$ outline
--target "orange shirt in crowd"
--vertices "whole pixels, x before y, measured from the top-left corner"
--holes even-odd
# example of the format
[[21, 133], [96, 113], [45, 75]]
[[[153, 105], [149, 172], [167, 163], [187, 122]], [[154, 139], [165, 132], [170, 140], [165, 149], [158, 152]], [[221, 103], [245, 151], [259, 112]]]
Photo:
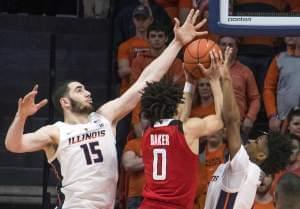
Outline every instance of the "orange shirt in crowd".
[[213, 102], [211, 105], [205, 106], [200, 105], [196, 105], [193, 107], [192, 108], [190, 115], [190, 117], [196, 117], [203, 118], [209, 115], [211, 115], [215, 114], [215, 106]]
[[[210, 180], [214, 172], [215, 172], [219, 165], [225, 162], [224, 155], [225, 157], [225, 151], [226, 145], [224, 144], [222, 144], [217, 150], [213, 151], [208, 151], [208, 149], [206, 145], [205, 152], [205, 169], [206, 175], [208, 180]], [[208, 181], [207, 184], [208, 186]]]
[[[142, 192], [145, 181], [144, 177], [144, 173], [143, 170], [141, 171], [132, 173], [132, 172], [128, 174], [129, 176], [128, 196], [129, 197], [131, 197], [142, 196]], [[138, 139], [135, 139], [128, 141], [124, 149], [124, 152], [129, 151], [133, 151], [137, 156], [142, 157], [141, 154], [141, 138], [136, 138]]]
[[[277, 60], [277, 56], [275, 57], [274, 57], [270, 65], [266, 74], [264, 82], [263, 99], [265, 107], [266, 112], [268, 117], [273, 116], [271, 115], [277, 114], [276, 100], [277, 90], [277, 84], [279, 77], [279, 70], [278, 68], [276, 58]], [[295, 54], [295, 48], [291, 47], [287, 47], [287, 53], [292, 56]]]
[[178, 17], [180, 7], [181, 8], [192, 8], [192, 0], [155, 0], [155, 2], [164, 8], [172, 20], [173, 20], [174, 17]]
[[199, 164], [198, 181], [198, 186], [196, 195], [195, 202], [193, 209], [203, 209], [205, 205], [206, 192], [207, 188], [207, 182], [208, 182], [205, 170], [205, 165], [203, 165], [199, 160]]
[[[130, 77], [130, 85], [131, 85], [135, 82], [146, 67], [148, 65], [156, 58], [149, 53], [151, 52], [144, 52], [146, 53], [142, 53], [133, 60], [132, 65], [131, 64], [132, 69]], [[184, 70], [183, 72], [182, 66], [182, 62], [180, 59], [176, 58], [172, 64], [169, 70], [165, 76], [167, 78], [182, 86], [184, 85], [185, 81]], [[136, 108], [133, 110], [132, 117], [132, 124], [137, 124], [140, 120], [139, 121], [140, 104], [138, 104]]]
[[[120, 44], [119, 48], [118, 49], [118, 60], [125, 59], [127, 59], [129, 62], [130, 67], [131, 65], [133, 60], [137, 55], [141, 53], [149, 50], [149, 45], [147, 41], [147, 40], [138, 37], [134, 37]], [[129, 87], [129, 78], [130, 76], [129, 75], [122, 79], [121, 84], [120, 90], [120, 94], [124, 93]]]
[[226, 145], [222, 144], [217, 150], [208, 152], [206, 145], [205, 151], [204, 153], [200, 153], [200, 157], [199, 176], [198, 187], [196, 199], [195, 204], [193, 209], [203, 209], [205, 205], [205, 200], [208, 187], [208, 185], [213, 174], [220, 164], [224, 163], [225, 161], [224, 157], [225, 155], [225, 151]]
[[255, 201], [254, 205], [252, 209], [275, 209], [275, 207], [273, 201], [266, 204], [259, 203]]
[[246, 117], [250, 119], [254, 122], [255, 121], [260, 108], [260, 97], [258, 89], [255, 78], [252, 72], [249, 68], [238, 61], [237, 61], [231, 66], [230, 71], [230, 72], [232, 79], [233, 87], [235, 96], [240, 112], [241, 120], [243, 121]]
[[277, 84], [279, 77], [279, 71], [277, 66], [276, 57], [272, 60], [272, 61], [266, 74], [264, 82], [263, 98], [266, 112], [268, 117], [270, 117], [273, 115], [277, 114], [276, 99]]

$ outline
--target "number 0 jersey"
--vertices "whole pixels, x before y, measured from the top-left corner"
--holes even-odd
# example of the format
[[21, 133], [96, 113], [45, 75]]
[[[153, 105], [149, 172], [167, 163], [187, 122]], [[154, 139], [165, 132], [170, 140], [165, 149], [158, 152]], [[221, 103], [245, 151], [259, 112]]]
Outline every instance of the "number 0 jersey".
[[167, 208], [178, 209], [189, 209], [193, 207], [196, 192], [198, 172], [198, 156], [193, 153], [186, 142], [182, 129], [182, 122], [175, 120], [161, 120], [162, 123], [158, 123], [146, 130], [143, 137], [142, 148], [142, 152], [144, 164], [144, 170], [146, 183], [143, 192], [144, 199], [141, 208], [158, 208], [163, 209]]
[[114, 207], [116, 188], [118, 176], [116, 142], [110, 122], [102, 116], [96, 113], [92, 113], [89, 117], [89, 122], [85, 124], [75, 124], [73, 125], [60, 122], [53, 124], [60, 129], [60, 141], [56, 152], [53, 158], [47, 160], [55, 169], [57, 176], [61, 182], [58, 201], [58, 208], [67, 209], [113, 209]]

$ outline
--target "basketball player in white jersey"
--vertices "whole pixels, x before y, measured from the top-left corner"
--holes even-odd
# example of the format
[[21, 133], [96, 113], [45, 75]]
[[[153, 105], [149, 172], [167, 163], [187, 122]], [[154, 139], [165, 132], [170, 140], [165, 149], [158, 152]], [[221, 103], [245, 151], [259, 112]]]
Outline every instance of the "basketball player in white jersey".
[[284, 169], [288, 162], [291, 149], [289, 139], [283, 136], [279, 135], [258, 138], [256, 141], [252, 141], [245, 147], [241, 144], [240, 133], [240, 118], [238, 108], [233, 91], [231, 77], [228, 68], [228, 60], [231, 53], [231, 49], [227, 47], [224, 57], [224, 65], [220, 69], [222, 82], [223, 96], [224, 100], [223, 105], [223, 114], [224, 126], [226, 130], [230, 160], [226, 163], [219, 166], [212, 177], [210, 181], [205, 204], [205, 209], [251, 209], [253, 205], [257, 188], [260, 184], [265, 171], [268, 174], [272, 174]]
[[18, 101], [18, 109], [14, 120], [10, 126], [5, 139], [6, 148], [12, 152], [20, 153], [44, 150], [48, 158], [48, 162], [54, 165], [57, 169], [57, 175], [61, 181], [61, 188], [58, 208], [67, 209], [113, 209], [114, 207], [116, 188], [118, 176], [115, 134], [117, 122], [130, 112], [140, 100], [142, 90], [146, 86], [146, 82], [159, 81], [167, 71], [181, 49], [186, 44], [198, 36], [208, 33], [206, 32], [196, 32], [204, 25], [205, 20], [198, 24], [195, 23], [200, 12], [191, 10], [184, 24], [180, 28], [178, 19], [175, 19], [175, 26], [174, 28], [175, 38], [160, 56], [151, 63], [143, 72], [137, 81], [120, 97], [106, 103], [93, 112], [91, 93], [81, 83], [76, 81], [66, 82], [55, 91], [53, 98], [56, 107], [60, 109], [64, 117], [64, 121], [42, 127], [34, 132], [24, 134], [24, 127], [28, 117], [35, 114], [39, 109], [46, 105], [47, 100], [43, 100], [39, 103], [35, 103], [35, 98], [38, 92], [37, 86], [30, 92]]

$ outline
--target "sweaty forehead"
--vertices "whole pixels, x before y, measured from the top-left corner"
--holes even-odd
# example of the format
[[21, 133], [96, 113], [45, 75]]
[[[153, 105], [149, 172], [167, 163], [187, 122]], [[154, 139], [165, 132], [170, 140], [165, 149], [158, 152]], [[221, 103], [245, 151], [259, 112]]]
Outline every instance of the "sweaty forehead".
[[84, 88], [84, 85], [79, 82], [75, 81], [74, 82], [70, 82], [68, 85], [68, 86], [71, 91], [77, 88]]

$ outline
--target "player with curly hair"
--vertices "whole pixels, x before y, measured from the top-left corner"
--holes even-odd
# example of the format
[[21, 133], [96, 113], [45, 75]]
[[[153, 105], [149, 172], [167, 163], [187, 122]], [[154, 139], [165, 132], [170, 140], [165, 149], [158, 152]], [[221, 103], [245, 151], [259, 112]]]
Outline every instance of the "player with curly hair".
[[[202, 119], [198, 118], [187, 118], [191, 109], [192, 95], [194, 84], [186, 82], [183, 93], [179, 87], [165, 80], [149, 83], [142, 93], [141, 104], [143, 115], [150, 123], [150, 127], [147, 128], [143, 135], [142, 150], [145, 178], [146, 182], [143, 192], [144, 199], [139, 209], [189, 209], [193, 208], [194, 200], [196, 194], [198, 173], [198, 146], [200, 137], [209, 135], [219, 130], [224, 126], [221, 117], [221, 113], [223, 98], [219, 78], [218, 68], [220, 60], [216, 53], [210, 53], [212, 59], [212, 63], [209, 69], [203, 69], [204, 73], [209, 79], [214, 97], [216, 114], [208, 116]], [[188, 76], [188, 81], [192, 82]]]
[[251, 209], [255, 198], [257, 187], [260, 185], [265, 174], [273, 174], [283, 169], [287, 166], [291, 152], [291, 143], [288, 136], [277, 134], [264, 135], [254, 140], [249, 140], [249, 144], [243, 146], [241, 142], [240, 131], [240, 116], [236, 101], [234, 96], [231, 77], [228, 68], [227, 61], [231, 54], [231, 49], [227, 48], [225, 52], [225, 58], [223, 67], [220, 67], [222, 88], [224, 97], [223, 115], [224, 125], [226, 129], [226, 135], [228, 143], [228, 149], [230, 157], [230, 160], [224, 164], [222, 164], [218, 167], [210, 181], [205, 204], [205, 209], [217, 209], [221, 208], [234, 209]]

